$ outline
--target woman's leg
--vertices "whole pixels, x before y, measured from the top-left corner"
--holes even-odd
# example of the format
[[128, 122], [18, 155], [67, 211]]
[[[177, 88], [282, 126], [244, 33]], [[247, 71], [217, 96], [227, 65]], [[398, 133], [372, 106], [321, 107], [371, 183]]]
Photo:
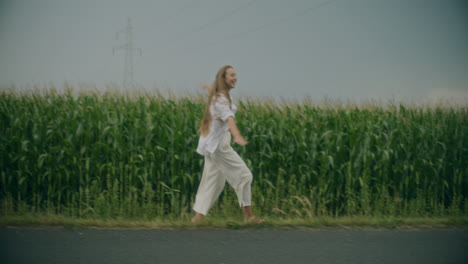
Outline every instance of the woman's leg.
[[205, 156], [205, 161], [204, 168], [201, 181], [200, 182], [196, 196], [195, 201], [193, 208], [196, 213], [194, 217], [192, 218], [192, 222], [197, 222], [203, 219], [203, 218], [209, 211], [224, 188], [226, 180], [224, 176], [220, 171], [219, 167], [215, 163], [212, 158], [210, 153], [210, 155]]
[[264, 220], [259, 218], [253, 215], [252, 211], [251, 206], [245, 206], [244, 208], [243, 206], [244, 216], [245, 222], [262, 223], [266, 221]]
[[225, 177], [230, 186], [234, 189], [238, 199], [240, 208], [241, 207], [251, 206], [251, 185], [253, 176], [251, 172], [246, 165], [239, 155], [231, 148], [228, 150], [220, 151], [216, 156], [215, 161], [219, 166], [221, 170], [221, 174], [225, 175]]
[[238, 198], [239, 204], [243, 209], [244, 214], [246, 222], [255, 222], [259, 223], [264, 222], [263, 220], [258, 218], [253, 215], [251, 205], [251, 185], [253, 176], [251, 172], [248, 168], [245, 163], [239, 155], [229, 146], [220, 150], [216, 156], [215, 160], [221, 169], [221, 173], [225, 175], [227, 181], [234, 189]]

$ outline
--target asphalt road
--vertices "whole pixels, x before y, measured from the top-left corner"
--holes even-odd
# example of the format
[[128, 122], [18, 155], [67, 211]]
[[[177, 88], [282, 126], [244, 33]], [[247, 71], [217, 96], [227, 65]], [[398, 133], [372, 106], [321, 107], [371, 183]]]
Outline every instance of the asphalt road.
[[468, 229], [434, 230], [283, 230], [279, 231], [267, 230], [79, 230], [53, 229], [0, 229], [0, 264], [19, 263], [87, 263], [113, 263], [214, 263], [218, 264], [259, 263], [284, 263], [288, 264], [299, 263], [370, 263], [374, 264], [381, 263], [425, 263], [468, 264]]

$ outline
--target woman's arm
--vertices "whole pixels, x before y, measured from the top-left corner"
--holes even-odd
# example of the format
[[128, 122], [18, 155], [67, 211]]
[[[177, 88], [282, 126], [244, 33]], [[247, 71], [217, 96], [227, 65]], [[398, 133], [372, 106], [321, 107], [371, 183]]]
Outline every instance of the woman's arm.
[[229, 117], [226, 121], [228, 124], [230, 128], [230, 131], [234, 139], [234, 142], [239, 145], [242, 146], [244, 146], [249, 143], [242, 137], [239, 130], [233, 117]]
[[212, 93], [211, 92], [213, 88], [212, 86], [207, 84], [199, 83], [198, 85], [202, 88], [203, 88], [207, 89], [208, 93]]

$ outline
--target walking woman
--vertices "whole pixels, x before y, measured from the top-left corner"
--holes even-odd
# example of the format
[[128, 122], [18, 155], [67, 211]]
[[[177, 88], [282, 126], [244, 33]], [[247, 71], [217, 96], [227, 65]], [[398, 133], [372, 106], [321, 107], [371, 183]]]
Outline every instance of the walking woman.
[[230, 90], [234, 88], [237, 81], [236, 72], [232, 66], [227, 65], [219, 69], [214, 82], [212, 86], [208, 85], [200, 85], [209, 91], [209, 97], [200, 129], [199, 128], [200, 137], [197, 149], [198, 153], [205, 157], [204, 167], [201, 182], [200, 182], [193, 207], [195, 214], [192, 219], [192, 223], [197, 223], [205, 217], [224, 188], [226, 181], [233, 187], [237, 196], [240, 206], [243, 210], [246, 222], [251, 222], [260, 223], [265, 221], [254, 216], [252, 212], [251, 203], [251, 192], [252, 174], [242, 159], [233, 149], [230, 144], [232, 135], [234, 143], [244, 147], [248, 143], [241, 135], [234, 118], [237, 107], [232, 101], [230, 94]]

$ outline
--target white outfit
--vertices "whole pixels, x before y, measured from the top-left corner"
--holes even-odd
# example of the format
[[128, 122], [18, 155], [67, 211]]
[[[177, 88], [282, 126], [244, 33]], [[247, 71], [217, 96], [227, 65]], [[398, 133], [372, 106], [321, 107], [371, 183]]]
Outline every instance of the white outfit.
[[241, 158], [233, 149], [230, 144], [231, 138], [228, 125], [226, 122], [229, 117], [234, 117], [237, 108], [233, 103], [229, 108], [229, 101], [224, 95], [219, 94], [210, 107], [210, 112], [212, 116], [212, 120], [209, 133], [206, 137], [200, 136], [197, 152], [205, 156], [205, 162], [201, 181], [197, 193], [193, 209], [200, 214], [206, 215], [224, 188], [226, 181], [233, 187], [237, 195], [240, 207], [251, 206], [251, 191], [252, 173]]
[[219, 143], [223, 137], [226, 131], [229, 131], [229, 127], [226, 122], [229, 117], [235, 117], [235, 113], [237, 110], [237, 106], [233, 103], [229, 107], [229, 101], [224, 94], [219, 94], [216, 99], [214, 97], [210, 107], [210, 111], [212, 118], [209, 135], [205, 136], [201, 136], [198, 143], [197, 152], [200, 154], [205, 156], [208, 153], [213, 153], [216, 149]]

